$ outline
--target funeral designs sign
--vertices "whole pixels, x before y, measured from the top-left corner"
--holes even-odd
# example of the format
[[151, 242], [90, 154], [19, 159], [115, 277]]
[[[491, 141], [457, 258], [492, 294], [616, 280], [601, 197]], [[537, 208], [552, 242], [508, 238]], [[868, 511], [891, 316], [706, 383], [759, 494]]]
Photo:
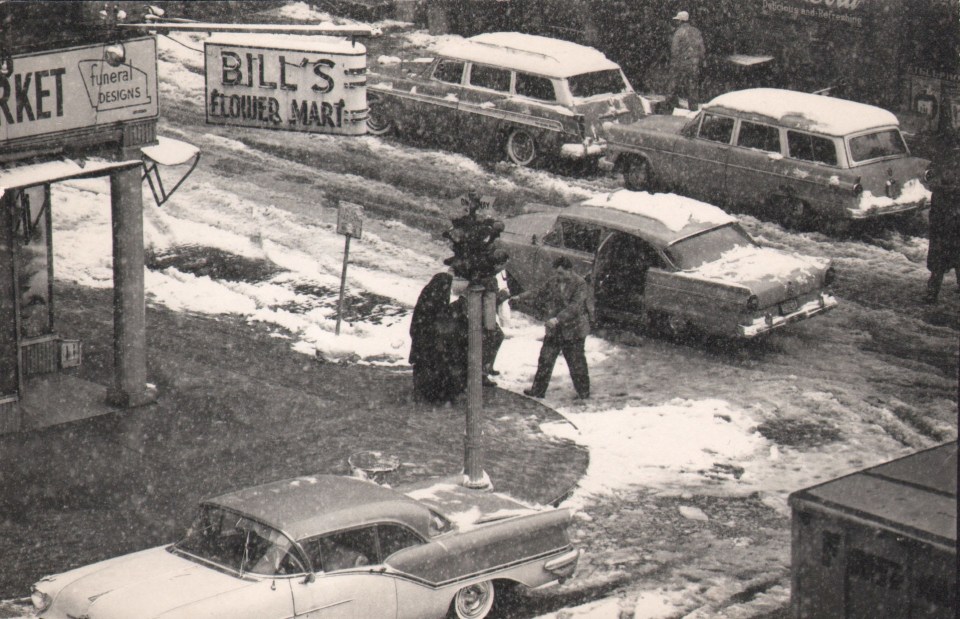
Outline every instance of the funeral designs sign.
[[279, 35], [218, 34], [205, 42], [206, 119], [209, 124], [242, 126], [306, 132], [355, 135], [366, 133], [366, 50], [364, 46], [334, 37]]
[[106, 45], [100, 45], [62, 50], [55, 52], [14, 57], [12, 75], [0, 78], [0, 140], [9, 141], [128, 121], [158, 117], [156, 44], [153, 37]]

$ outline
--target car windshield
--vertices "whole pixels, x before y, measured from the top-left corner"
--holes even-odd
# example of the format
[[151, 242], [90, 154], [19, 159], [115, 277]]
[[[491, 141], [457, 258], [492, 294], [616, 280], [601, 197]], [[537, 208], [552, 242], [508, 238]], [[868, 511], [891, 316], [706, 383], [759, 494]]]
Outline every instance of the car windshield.
[[206, 505], [201, 507], [199, 514], [187, 532], [185, 538], [175, 544], [173, 550], [243, 573], [249, 572], [267, 575], [291, 573], [300, 567], [294, 554], [290, 553], [293, 543], [277, 530], [239, 514], [219, 507]]
[[904, 155], [908, 150], [898, 129], [889, 129], [854, 137], [849, 140], [852, 161], [859, 162], [883, 157]]
[[668, 247], [665, 252], [676, 267], [682, 270], [692, 270], [720, 258], [722, 254], [736, 247], [754, 245], [754, 241], [735, 222], [681, 240]]
[[568, 78], [569, 87], [573, 98], [587, 98], [603, 94], [616, 94], [628, 92], [628, 86], [619, 70], [615, 69], [597, 71], [578, 75]]

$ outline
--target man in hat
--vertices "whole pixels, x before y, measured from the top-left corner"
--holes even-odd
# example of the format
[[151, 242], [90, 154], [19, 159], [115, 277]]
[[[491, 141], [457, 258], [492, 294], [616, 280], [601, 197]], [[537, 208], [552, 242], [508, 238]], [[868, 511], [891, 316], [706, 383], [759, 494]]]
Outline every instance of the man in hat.
[[688, 109], [695, 109], [699, 101], [700, 73], [704, 65], [705, 53], [705, 46], [700, 31], [689, 23], [690, 17], [688, 11], [680, 11], [672, 18], [677, 26], [671, 40], [671, 58], [670, 65], [672, 100], [675, 104], [681, 99], [686, 99]]

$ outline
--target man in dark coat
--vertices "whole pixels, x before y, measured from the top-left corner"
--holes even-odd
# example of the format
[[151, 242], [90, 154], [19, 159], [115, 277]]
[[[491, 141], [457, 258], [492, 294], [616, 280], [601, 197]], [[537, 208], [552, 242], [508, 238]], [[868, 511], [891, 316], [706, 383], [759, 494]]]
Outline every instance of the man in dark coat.
[[676, 103], [682, 98], [686, 99], [689, 109], [695, 109], [699, 101], [700, 76], [705, 60], [705, 45], [700, 31], [689, 23], [689, 12], [680, 10], [673, 19], [678, 25], [672, 37], [670, 49], [670, 72], [671, 78], [672, 100]]
[[950, 270], [954, 269], [960, 287], [960, 153], [958, 153], [939, 168], [931, 182], [932, 197], [929, 218], [929, 245], [927, 259], [927, 266], [930, 273], [925, 301], [930, 304], [937, 302], [944, 275]]
[[574, 272], [571, 261], [565, 257], [558, 257], [553, 264], [555, 274], [536, 290], [527, 291], [513, 298], [520, 300], [527, 298], [535, 299], [543, 308], [546, 317], [544, 337], [532, 388], [524, 390], [525, 395], [541, 398], [545, 396], [558, 355], [562, 353], [567, 363], [578, 399], [585, 399], [590, 397], [590, 385], [588, 368], [584, 350], [585, 339], [590, 329], [590, 293], [586, 281]]
[[410, 329], [411, 343], [409, 361], [413, 367], [414, 388], [417, 396], [431, 402], [453, 401], [465, 386], [466, 358], [466, 332], [465, 317], [450, 300], [453, 277], [448, 273], [437, 273], [421, 291], [413, 312]]

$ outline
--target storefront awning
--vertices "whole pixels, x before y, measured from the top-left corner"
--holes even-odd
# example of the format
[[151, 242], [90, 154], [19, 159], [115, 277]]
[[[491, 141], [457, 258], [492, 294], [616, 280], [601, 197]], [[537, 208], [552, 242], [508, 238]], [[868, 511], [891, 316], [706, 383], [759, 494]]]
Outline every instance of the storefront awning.
[[45, 184], [72, 179], [102, 176], [116, 170], [129, 169], [143, 164], [139, 161], [133, 160], [116, 162], [99, 159], [76, 160], [65, 158], [58, 158], [33, 163], [18, 165], [0, 169], [0, 196], [3, 191]]
[[[147, 181], [158, 207], [167, 201], [192, 172], [198, 164], [200, 156], [200, 149], [188, 143], [162, 136], [158, 136], [156, 145], [142, 147], [144, 176]], [[189, 168], [169, 190], [165, 188], [159, 172], [159, 166], [179, 166], [189, 164]]]

